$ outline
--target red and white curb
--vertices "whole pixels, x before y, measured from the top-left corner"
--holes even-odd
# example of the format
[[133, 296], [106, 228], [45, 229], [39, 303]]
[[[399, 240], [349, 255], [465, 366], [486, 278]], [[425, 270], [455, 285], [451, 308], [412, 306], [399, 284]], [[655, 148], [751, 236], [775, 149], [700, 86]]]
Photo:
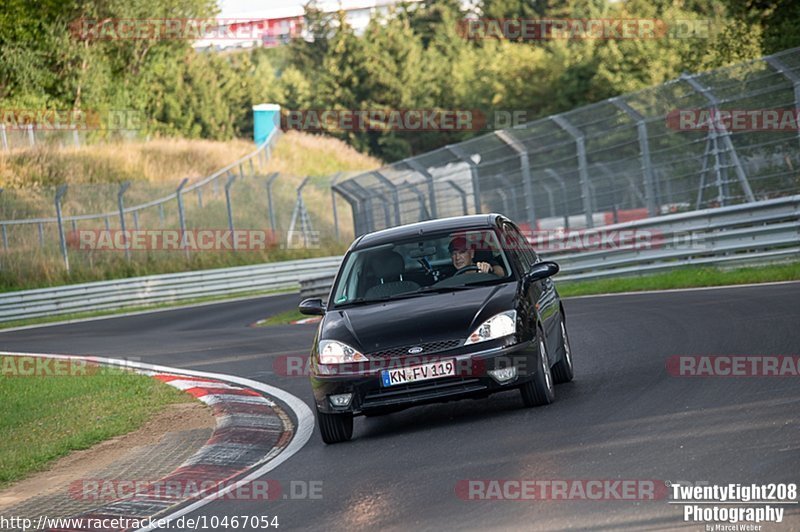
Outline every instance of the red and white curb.
[[[79, 359], [98, 364], [127, 368], [156, 378], [195, 397], [210, 406], [216, 419], [216, 427], [208, 442], [171, 474], [159, 480], [158, 485], [168, 482], [206, 486], [191, 499], [182, 499], [176, 493], [169, 496], [157, 489], [151, 493], [137, 493], [136, 498], [111, 501], [88, 512], [75, 516], [94, 519], [111, 518], [143, 519], [156, 516], [162, 523], [174, 520], [238, 489], [277, 467], [302, 448], [312, 435], [314, 423], [313, 413], [303, 401], [285, 391], [272, 386], [245, 378], [106, 358], [48, 354], [0, 352], [4, 356], [40, 357], [58, 359]], [[280, 401], [293, 412], [297, 420], [297, 426], [293, 426], [290, 417], [273, 399]], [[137, 532], [145, 532], [153, 528], [142, 528]], [[176, 511], [168, 512], [173, 507], [179, 507]]]

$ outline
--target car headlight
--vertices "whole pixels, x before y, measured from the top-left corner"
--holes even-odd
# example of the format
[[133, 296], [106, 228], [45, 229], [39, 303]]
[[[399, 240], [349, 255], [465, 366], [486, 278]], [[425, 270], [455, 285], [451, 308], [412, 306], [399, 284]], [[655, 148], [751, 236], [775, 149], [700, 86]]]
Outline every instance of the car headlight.
[[364, 362], [368, 361], [367, 357], [353, 348], [345, 344], [335, 341], [323, 340], [319, 342], [319, 360], [321, 364], [339, 364], [357, 362]]
[[464, 344], [467, 345], [500, 338], [514, 334], [516, 331], [516, 310], [510, 310], [498, 314], [490, 318], [481, 324], [468, 338]]

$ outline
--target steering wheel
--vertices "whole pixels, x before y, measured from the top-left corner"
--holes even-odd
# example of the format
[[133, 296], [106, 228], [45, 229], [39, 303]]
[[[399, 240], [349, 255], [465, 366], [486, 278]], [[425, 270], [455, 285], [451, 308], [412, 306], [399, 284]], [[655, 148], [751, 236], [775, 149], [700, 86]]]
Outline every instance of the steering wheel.
[[456, 271], [454, 275], [460, 275], [467, 272], [474, 271], [481, 271], [479, 270], [481, 269], [474, 265], [470, 265], [462, 268]]

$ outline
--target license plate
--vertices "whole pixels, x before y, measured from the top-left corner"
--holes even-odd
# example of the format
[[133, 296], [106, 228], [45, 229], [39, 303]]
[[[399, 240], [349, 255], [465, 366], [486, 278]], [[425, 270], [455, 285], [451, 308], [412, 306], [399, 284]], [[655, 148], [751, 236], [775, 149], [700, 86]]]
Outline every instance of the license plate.
[[383, 387], [387, 387], [397, 385], [455, 375], [455, 361], [451, 359], [421, 365], [397, 369], [385, 370], [381, 371], [381, 380]]

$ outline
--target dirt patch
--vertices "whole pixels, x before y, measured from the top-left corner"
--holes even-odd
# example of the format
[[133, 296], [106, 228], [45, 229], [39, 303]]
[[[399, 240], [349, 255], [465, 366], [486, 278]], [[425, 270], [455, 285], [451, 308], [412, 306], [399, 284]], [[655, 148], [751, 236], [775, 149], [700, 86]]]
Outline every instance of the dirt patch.
[[207, 406], [199, 402], [168, 404], [164, 410], [148, 421], [138, 430], [97, 444], [87, 450], [75, 451], [53, 463], [48, 470], [37, 473], [0, 491], [0, 510], [16, 505], [30, 498], [45, 495], [61, 488], [71, 482], [91, 477], [93, 472], [106, 468], [144, 446], [158, 444], [166, 434], [201, 429], [213, 429], [216, 420]]

